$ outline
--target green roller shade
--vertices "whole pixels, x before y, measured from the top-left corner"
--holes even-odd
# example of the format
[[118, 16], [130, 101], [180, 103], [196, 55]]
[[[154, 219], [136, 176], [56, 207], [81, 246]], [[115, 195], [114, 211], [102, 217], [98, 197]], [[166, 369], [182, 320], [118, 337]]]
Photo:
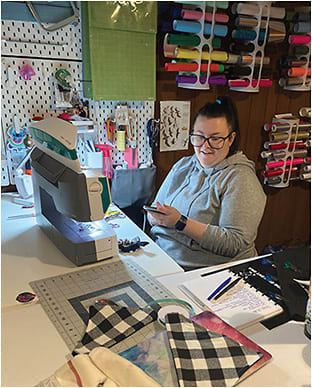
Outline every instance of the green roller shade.
[[156, 99], [156, 43], [157, 21], [157, 2], [112, 2], [82, 2], [83, 42], [84, 93], [85, 97], [92, 98], [96, 100], [130, 100], [147, 101]]

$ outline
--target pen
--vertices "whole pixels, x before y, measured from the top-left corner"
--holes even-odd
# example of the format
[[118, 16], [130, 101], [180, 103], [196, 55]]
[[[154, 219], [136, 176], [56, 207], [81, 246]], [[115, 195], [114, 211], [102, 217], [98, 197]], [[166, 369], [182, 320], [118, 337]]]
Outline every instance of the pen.
[[242, 278], [239, 278], [237, 279], [232, 282], [225, 288], [219, 293], [214, 297], [214, 300], [217, 300], [218, 299], [223, 295], [229, 290], [235, 286], [241, 279], [242, 281]]
[[207, 298], [208, 302], [209, 301], [217, 294], [231, 281], [232, 277], [230, 277], [228, 278], [217, 287]]

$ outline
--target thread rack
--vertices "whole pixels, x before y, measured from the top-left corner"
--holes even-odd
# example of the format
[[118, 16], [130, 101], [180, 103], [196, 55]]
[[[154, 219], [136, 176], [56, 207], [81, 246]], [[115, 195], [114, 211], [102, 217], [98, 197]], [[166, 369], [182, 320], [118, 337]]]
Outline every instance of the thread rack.
[[264, 180], [264, 184], [278, 188], [284, 188], [289, 186], [290, 181], [294, 180], [311, 181], [311, 174], [310, 170], [311, 158], [310, 154], [311, 146], [310, 138], [311, 124], [309, 123], [300, 122], [298, 118], [275, 118], [269, 124], [265, 124], [264, 129], [269, 132], [269, 141], [264, 144], [265, 151], [260, 154], [262, 158], [267, 159], [265, 169], [263, 172]]
[[[176, 80], [179, 87], [191, 89], [209, 90], [211, 84], [226, 85], [227, 82], [225, 76], [220, 74], [224, 71], [224, 66], [221, 62], [226, 62], [228, 56], [226, 52], [214, 50], [221, 47], [221, 38], [227, 35], [228, 30], [227, 23], [229, 19], [227, 14], [219, 10], [228, 8], [228, 2], [187, 2], [179, 1], [176, 3], [183, 3], [183, 8], [174, 10], [173, 14], [176, 18], [173, 22], [173, 29], [175, 34], [171, 33], [167, 34], [164, 39], [164, 53], [165, 57], [171, 57], [174, 61], [165, 64], [165, 71], [177, 71], [178, 73]], [[219, 75], [210, 75], [214, 72]], [[178, 17], [182, 18], [180, 21]]]

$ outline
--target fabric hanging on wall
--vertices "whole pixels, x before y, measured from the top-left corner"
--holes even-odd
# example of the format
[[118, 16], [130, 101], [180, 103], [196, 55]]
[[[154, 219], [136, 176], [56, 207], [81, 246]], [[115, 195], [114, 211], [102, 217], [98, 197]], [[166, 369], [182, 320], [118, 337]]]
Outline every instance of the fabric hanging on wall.
[[[157, 2], [143, 2], [138, 4], [133, 2], [126, 3], [104, 2], [82, 2], [83, 38], [84, 81], [84, 91], [85, 97], [92, 98], [96, 100], [115, 100], [154, 101], [156, 97], [156, 43], [157, 21]], [[92, 82], [90, 86], [89, 76]]]

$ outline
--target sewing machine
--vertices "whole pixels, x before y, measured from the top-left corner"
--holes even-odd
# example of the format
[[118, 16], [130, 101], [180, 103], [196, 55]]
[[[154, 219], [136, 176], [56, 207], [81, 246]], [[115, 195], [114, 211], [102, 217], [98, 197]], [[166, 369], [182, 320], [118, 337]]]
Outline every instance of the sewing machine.
[[31, 154], [31, 160], [36, 218], [39, 226], [63, 253], [67, 257], [78, 266], [94, 262], [114, 256], [118, 253], [118, 246], [116, 234], [112, 228], [103, 218], [111, 202], [108, 179], [95, 170], [89, 169], [82, 170], [75, 147], [78, 129], [75, 125], [58, 118], [49, 118], [31, 124], [30, 133], [36, 145]]

